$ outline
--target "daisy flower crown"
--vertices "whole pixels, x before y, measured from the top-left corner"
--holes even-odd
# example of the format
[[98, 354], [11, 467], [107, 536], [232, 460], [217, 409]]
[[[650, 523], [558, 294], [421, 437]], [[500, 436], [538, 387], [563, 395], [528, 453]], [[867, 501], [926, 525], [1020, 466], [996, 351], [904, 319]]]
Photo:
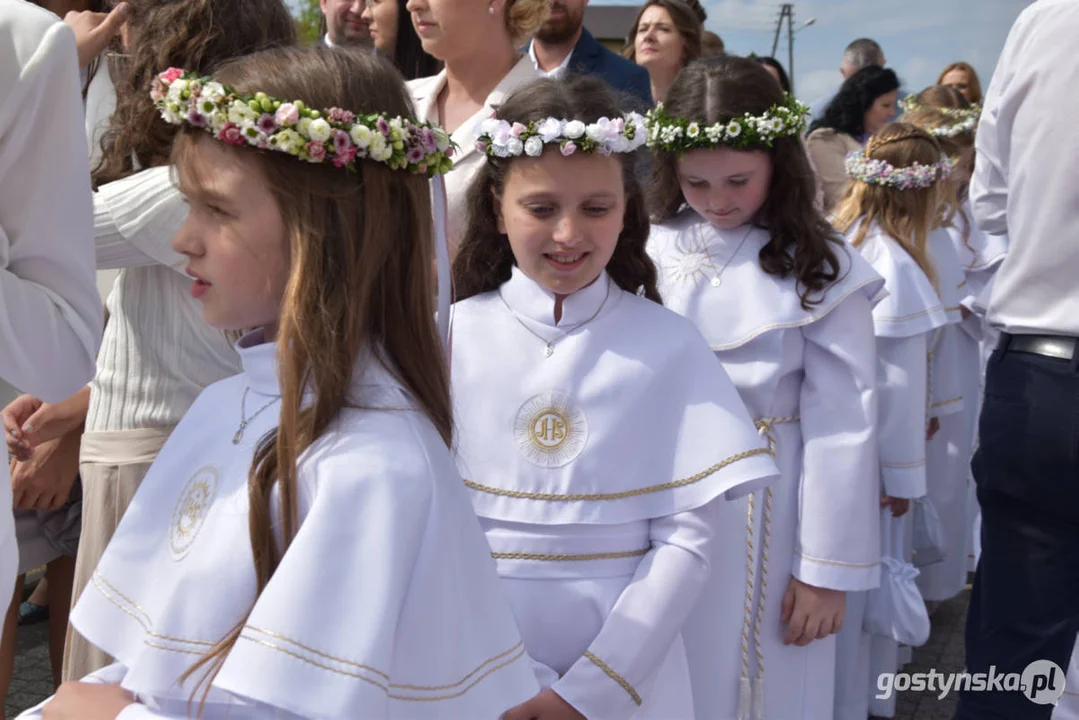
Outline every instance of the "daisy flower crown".
[[433, 125], [399, 117], [390, 118], [379, 114], [359, 114], [337, 108], [322, 111], [309, 108], [300, 100], [289, 102], [272, 98], [261, 92], [243, 96], [233, 89], [206, 77], [177, 68], [171, 68], [155, 76], [150, 95], [166, 123], [202, 128], [219, 140], [237, 146], [248, 146], [282, 152], [310, 163], [328, 162], [355, 172], [359, 160], [368, 159], [395, 169], [431, 176], [446, 173], [452, 166], [453, 144], [445, 131]]
[[587, 124], [579, 120], [567, 120], [550, 117], [526, 124], [491, 118], [481, 123], [476, 141], [476, 150], [491, 157], [507, 158], [520, 156], [537, 157], [541, 155], [547, 145], [557, 144], [563, 156], [569, 156], [577, 152], [607, 155], [614, 153], [631, 153], [645, 144], [647, 131], [644, 117], [637, 113], [629, 113], [620, 118], [601, 118], [595, 122]]
[[847, 174], [852, 178], [872, 185], [892, 187], [899, 190], [922, 189], [927, 188], [950, 177], [954, 164], [946, 155], [942, 155], [940, 161], [931, 165], [924, 165], [916, 163], [906, 167], [896, 167], [883, 160], [867, 158], [862, 150], [849, 153], [845, 158]]
[[771, 107], [761, 115], [745, 114], [741, 117], [709, 125], [666, 115], [663, 104], [659, 103], [647, 116], [648, 134], [648, 146], [653, 149], [680, 154], [693, 149], [713, 149], [720, 146], [726, 146], [741, 150], [763, 146], [770, 148], [777, 138], [799, 136], [806, 130], [810, 108], [789, 94], [785, 94], [784, 101]]

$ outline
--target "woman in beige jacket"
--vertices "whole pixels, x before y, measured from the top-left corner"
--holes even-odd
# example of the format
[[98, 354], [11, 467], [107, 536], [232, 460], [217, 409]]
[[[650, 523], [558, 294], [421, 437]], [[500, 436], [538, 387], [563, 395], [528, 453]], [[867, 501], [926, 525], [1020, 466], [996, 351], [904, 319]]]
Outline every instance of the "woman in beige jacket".
[[871, 65], [859, 71], [846, 80], [821, 117], [812, 124], [807, 139], [807, 148], [811, 159], [817, 170], [824, 193], [824, 210], [829, 213], [843, 193], [848, 181], [845, 165], [846, 154], [860, 149], [865, 141], [887, 123], [894, 114], [900, 83], [894, 71]]

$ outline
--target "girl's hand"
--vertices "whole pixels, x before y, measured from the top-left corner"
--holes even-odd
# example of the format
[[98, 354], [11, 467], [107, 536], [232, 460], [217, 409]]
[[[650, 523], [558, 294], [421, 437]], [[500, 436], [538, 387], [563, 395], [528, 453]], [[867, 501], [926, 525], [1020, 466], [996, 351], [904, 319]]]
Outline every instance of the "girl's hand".
[[885, 495], [881, 500], [881, 507], [890, 506], [893, 517], [901, 517], [909, 510], [910, 500], [905, 498], [897, 498]]
[[823, 639], [830, 635], [838, 632], [842, 626], [845, 612], [845, 592], [811, 586], [792, 577], [783, 599], [781, 621], [787, 628], [783, 644], [803, 646], [807, 645], [815, 639]]
[[21, 461], [28, 460], [38, 445], [70, 434], [83, 426], [88, 412], [90, 388], [85, 387], [59, 403], [47, 404], [29, 395], [22, 395], [9, 404], [0, 414], [10, 455]]
[[932, 440], [935, 435], [940, 429], [941, 425], [939, 417], [932, 417], [929, 421], [927, 432], [927, 441]]
[[53, 699], [44, 706], [42, 716], [44, 720], [115, 720], [122, 710], [136, 701], [131, 694], [117, 685], [106, 685], [76, 682], [66, 682], [60, 686]]
[[508, 711], [503, 715], [502, 720], [587, 720], [584, 715], [579, 712], [552, 690], [549, 688], [542, 691], [532, 699]]
[[130, 6], [125, 2], [121, 2], [110, 13], [104, 13], [89, 11], [69, 11], [64, 18], [64, 22], [73, 30], [75, 35], [80, 69], [86, 68], [94, 58], [104, 51], [115, 36], [119, 34], [130, 13]]

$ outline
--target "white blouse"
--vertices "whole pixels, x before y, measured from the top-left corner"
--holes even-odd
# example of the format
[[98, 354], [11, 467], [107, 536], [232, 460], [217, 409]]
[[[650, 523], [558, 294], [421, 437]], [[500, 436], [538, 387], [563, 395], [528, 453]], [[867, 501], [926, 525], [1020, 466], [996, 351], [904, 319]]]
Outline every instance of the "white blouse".
[[183, 272], [188, 261], [169, 247], [172, 238], [186, 220], [187, 209], [170, 176], [169, 166], [153, 167], [101, 187], [93, 197], [98, 269], [123, 268], [106, 305], [111, 317], [107, 325], [92, 390], [86, 429], [90, 432], [115, 431], [175, 425], [205, 387], [240, 370], [239, 358], [225, 333], [204, 323], [201, 304], [190, 296], [190, 278]]

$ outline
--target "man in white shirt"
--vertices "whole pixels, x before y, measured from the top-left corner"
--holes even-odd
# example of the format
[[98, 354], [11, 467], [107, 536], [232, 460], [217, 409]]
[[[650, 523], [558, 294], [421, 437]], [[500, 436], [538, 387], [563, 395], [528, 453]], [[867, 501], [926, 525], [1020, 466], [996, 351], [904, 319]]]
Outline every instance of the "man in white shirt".
[[584, 26], [584, 13], [589, 0], [550, 0], [551, 14], [529, 45], [528, 53], [540, 77], [560, 78], [569, 73], [595, 76], [602, 80], [618, 93], [627, 96], [634, 109], [644, 111], [652, 107], [650, 78], [646, 70], [601, 45]]
[[[329, 47], [344, 46], [353, 46], [370, 47], [372, 43], [369, 24], [362, 16], [366, 6], [366, 0], [319, 0], [322, 13], [324, 33], [322, 43]], [[407, 22], [408, 18], [398, 19]]]
[[[92, 204], [76, 48], [71, 30], [54, 15], [23, 0], [0, 0], [0, 379], [50, 402], [61, 401], [85, 385], [94, 376], [96, 355], [102, 332], [102, 311], [96, 286]], [[5, 446], [0, 457], [0, 598], [10, 598], [17, 565], [17, 552], [11, 511], [12, 499]]]
[[[972, 464], [982, 516], [982, 551], [972, 593], [966, 627], [966, 668], [970, 672], [1022, 673], [1032, 661], [1050, 660], [1066, 672], [1079, 629], [1079, 252], [1079, 138], [1073, 120], [1079, 113], [1079, 58], [1072, 47], [1079, 36], [1079, 3], [1074, 0], [1041, 0], [1024, 9], [1011, 30], [987, 92], [977, 136], [977, 161], [969, 192], [974, 219], [982, 231], [1010, 236], [1009, 252], [995, 278], [987, 313], [988, 322], [1003, 333], [988, 367], [978, 449]], [[1036, 678], [1026, 692], [962, 692], [956, 719], [1049, 719], [1054, 706], [1031, 701], [1059, 698], [1064, 677], [1055, 669]]]

